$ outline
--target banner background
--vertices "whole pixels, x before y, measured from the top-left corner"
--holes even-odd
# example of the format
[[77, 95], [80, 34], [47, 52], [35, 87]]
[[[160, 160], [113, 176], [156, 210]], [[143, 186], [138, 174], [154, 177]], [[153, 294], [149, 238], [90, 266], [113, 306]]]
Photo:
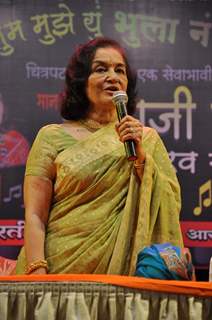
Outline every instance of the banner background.
[[138, 99], [136, 116], [148, 126], [156, 128], [165, 143], [181, 184], [183, 201], [181, 220], [185, 243], [191, 250], [194, 263], [198, 268], [207, 268], [212, 252], [212, 174], [211, 120], [212, 116], [212, 7], [210, 1], [204, 0], [183, 1], [177, 0], [124, 0], [50, 1], [46, 0], [28, 1], [0, 1], [0, 4], [0, 148], [0, 254], [9, 258], [16, 258], [23, 240], [23, 225], [24, 215], [22, 186], [26, 159], [30, 147], [40, 127], [49, 123], [62, 122], [57, 110], [58, 102], [58, 93], [62, 90], [64, 81], [64, 71], [69, 59], [77, 45], [97, 36], [104, 35], [118, 40], [127, 50], [131, 63], [138, 75]]

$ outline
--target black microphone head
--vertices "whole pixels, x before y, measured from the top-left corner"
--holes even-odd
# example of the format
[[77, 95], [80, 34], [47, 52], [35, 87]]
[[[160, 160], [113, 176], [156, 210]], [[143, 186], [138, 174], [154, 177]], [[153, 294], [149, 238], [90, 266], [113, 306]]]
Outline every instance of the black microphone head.
[[113, 95], [112, 100], [115, 105], [122, 102], [123, 103], [127, 104], [128, 100], [128, 97], [125, 91], [115, 91]]

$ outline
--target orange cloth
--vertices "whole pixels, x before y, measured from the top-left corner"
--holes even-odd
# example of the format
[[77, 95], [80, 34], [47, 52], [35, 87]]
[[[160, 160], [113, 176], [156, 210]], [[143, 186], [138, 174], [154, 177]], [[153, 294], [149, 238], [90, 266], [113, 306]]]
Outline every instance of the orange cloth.
[[50, 275], [27, 275], [5, 276], [0, 276], [0, 282], [48, 282], [65, 282], [98, 282], [120, 286], [128, 287], [133, 288], [144, 290], [148, 290], [158, 292], [165, 292], [179, 294], [186, 294], [194, 296], [212, 296], [212, 283], [208, 282], [182, 281], [163, 280], [149, 279], [137, 277], [124, 276], [112, 275], [99, 275], [77, 274], [64, 274], [56, 275], [52, 274]]

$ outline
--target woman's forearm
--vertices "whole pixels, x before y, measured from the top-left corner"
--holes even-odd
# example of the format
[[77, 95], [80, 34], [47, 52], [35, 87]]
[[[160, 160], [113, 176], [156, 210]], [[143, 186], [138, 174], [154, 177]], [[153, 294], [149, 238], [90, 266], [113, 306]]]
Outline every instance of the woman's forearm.
[[28, 218], [26, 219], [24, 236], [25, 238], [25, 244], [26, 256], [27, 264], [29, 264], [35, 261], [45, 259], [44, 247], [45, 237], [45, 225], [44, 223], [37, 214], [33, 213], [29, 214], [27, 214]]
[[26, 271], [27, 274], [34, 273], [40, 273], [42, 274], [47, 272], [48, 266], [46, 261], [44, 245], [45, 243], [45, 231], [49, 213], [51, 202], [53, 185], [52, 181], [36, 176], [32, 176], [28, 175], [30, 176], [25, 176], [24, 185], [24, 201], [26, 210], [25, 211], [25, 250], [27, 266]]

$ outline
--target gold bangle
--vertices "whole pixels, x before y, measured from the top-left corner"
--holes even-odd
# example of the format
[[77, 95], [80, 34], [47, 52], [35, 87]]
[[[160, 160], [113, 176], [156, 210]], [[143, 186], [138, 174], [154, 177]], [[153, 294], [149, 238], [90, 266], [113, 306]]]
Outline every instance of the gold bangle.
[[45, 268], [48, 272], [48, 265], [46, 260], [37, 260], [33, 262], [28, 265], [25, 270], [25, 274], [27, 274], [27, 275], [32, 273], [34, 271], [40, 268], [40, 267]]
[[137, 170], [138, 169], [144, 168], [145, 164], [145, 162], [138, 164], [137, 165], [134, 161], [134, 166]]

